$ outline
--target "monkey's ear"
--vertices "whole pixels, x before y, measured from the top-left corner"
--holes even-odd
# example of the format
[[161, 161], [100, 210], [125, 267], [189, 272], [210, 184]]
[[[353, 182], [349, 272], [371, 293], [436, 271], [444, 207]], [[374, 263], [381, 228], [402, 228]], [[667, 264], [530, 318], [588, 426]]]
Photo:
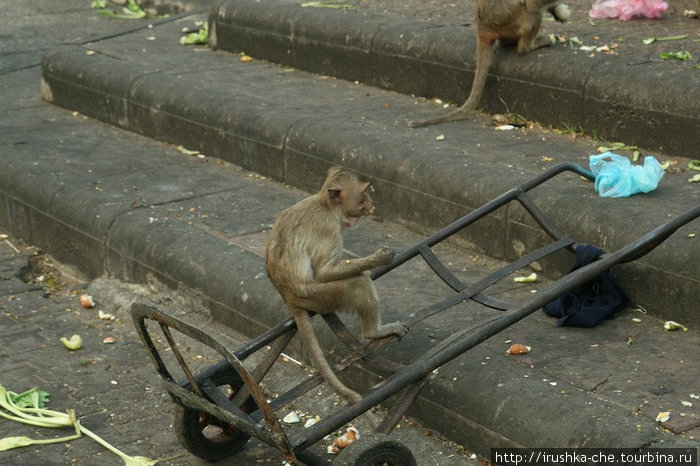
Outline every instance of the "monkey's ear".
[[334, 204], [339, 204], [341, 201], [341, 188], [333, 188], [333, 187], [327, 189], [329, 200]]

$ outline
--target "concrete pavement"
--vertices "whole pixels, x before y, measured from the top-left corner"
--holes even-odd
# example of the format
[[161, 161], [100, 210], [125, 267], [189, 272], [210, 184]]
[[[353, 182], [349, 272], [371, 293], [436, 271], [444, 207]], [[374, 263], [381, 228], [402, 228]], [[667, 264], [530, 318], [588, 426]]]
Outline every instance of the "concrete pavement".
[[[493, 131], [486, 119], [417, 131], [406, 129], [403, 115], [440, 110], [418, 99], [259, 62], [240, 62], [235, 55], [177, 44], [182, 27], [192, 25], [203, 13], [124, 33], [80, 47], [64, 46], [43, 60], [43, 97], [80, 112], [63, 111], [40, 100], [38, 68], [18, 69], [2, 75], [2, 105], [11, 111], [1, 122], [6, 165], [0, 176], [3, 207], [0, 224], [14, 235], [32, 242], [89, 278], [105, 275], [139, 283], [156, 280], [196, 298], [208, 308], [216, 321], [253, 336], [285, 317], [281, 302], [264, 275], [262, 256], [266, 232], [276, 213], [305, 194], [259, 175], [315, 191], [329, 162], [349, 165], [373, 176], [381, 222], [370, 221], [349, 232], [348, 249], [361, 255], [384, 243], [399, 250], [417, 241], [417, 231], [432, 231], [556, 161], [585, 161], [597, 143], [536, 129], [502, 133]], [[552, 320], [538, 313], [444, 367], [413, 406], [411, 414], [456, 441], [487, 456], [493, 446], [695, 446], [700, 415], [690, 395], [697, 395], [698, 365], [691, 357], [697, 347], [697, 250], [696, 223], [684, 228], [639, 262], [614, 269], [628, 291], [649, 313], [626, 311], [593, 330], [555, 328]], [[587, 182], [571, 176], [542, 189], [542, 208], [575, 237], [613, 250], [697, 202], [698, 187], [687, 182], [688, 170], [667, 174], [656, 193], [624, 200], [600, 200]], [[445, 254], [470, 281], [533, 244], [532, 225], [522, 226], [519, 213], [508, 211]], [[439, 288], [423, 284], [424, 269], [413, 264], [391, 279], [378, 282], [388, 321], [436, 299]], [[485, 318], [490, 311], [467, 309], [461, 314], [437, 319], [412, 333], [390, 351], [393, 357], [412, 359], [453, 329]], [[532, 354], [516, 359], [504, 355], [507, 340], [518, 340], [533, 347]], [[172, 143], [163, 144], [96, 122], [90, 116]], [[691, 325], [688, 332], [663, 332], [666, 317]], [[512, 284], [503, 287], [504, 296], [522, 297], [530, 288]], [[672, 411], [672, 419], [662, 427], [654, 419], [659, 411]], [[373, 375], [358, 370], [354, 381], [366, 388]], [[201, 151], [205, 158], [183, 154], [174, 145]]]

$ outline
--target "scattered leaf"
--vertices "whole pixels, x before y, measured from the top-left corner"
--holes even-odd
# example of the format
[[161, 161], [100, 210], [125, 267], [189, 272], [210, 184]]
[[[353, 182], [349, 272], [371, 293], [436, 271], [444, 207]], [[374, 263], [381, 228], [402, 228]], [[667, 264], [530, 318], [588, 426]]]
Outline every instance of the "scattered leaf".
[[200, 152], [196, 150], [189, 150], [184, 147], [185, 146], [180, 145], [178, 147], [177, 145], [177, 150], [181, 152], [186, 155], [198, 155]]
[[315, 1], [307, 2], [300, 5], [303, 7], [330, 8], [347, 9], [354, 9], [356, 8], [352, 5], [345, 4], [345, 0], [326, 0], [324, 1]]
[[684, 61], [692, 58], [691, 52], [686, 51], [680, 51], [676, 52], [664, 52], [660, 53], [660, 57], [665, 60], [674, 59]]
[[614, 142], [608, 146], [600, 146], [596, 149], [601, 153], [608, 152], [612, 152], [622, 150], [626, 150], [633, 151], [638, 150], [638, 147], [634, 145], [629, 145], [625, 143], [621, 142]]
[[181, 37], [180, 44], [185, 45], [207, 45], [209, 37], [208, 22], [204, 22], [201, 27], [198, 31], [189, 33], [185, 36]]
[[692, 183], [696, 182], [700, 182], [700, 174], [696, 174], [698, 175], [695, 175], [688, 180], [688, 182]]
[[667, 41], [682, 40], [687, 38], [688, 37], [687, 33], [682, 35], [670, 36], [655, 38], [649, 38], [645, 39], [642, 41], [645, 45], [649, 45], [655, 42], [660, 41]]
[[688, 167], [691, 169], [700, 171], [700, 160], [692, 160], [688, 163]]
[[146, 13], [136, 2], [136, 0], [128, 0], [128, 4], [121, 9], [122, 13], [117, 13], [106, 8], [108, 2], [100, 0], [94, 0], [91, 5], [93, 8], [97, 8], [97, 12], [102, 15], [107, 17], [121, 19], [141, 19], [146, 17]]

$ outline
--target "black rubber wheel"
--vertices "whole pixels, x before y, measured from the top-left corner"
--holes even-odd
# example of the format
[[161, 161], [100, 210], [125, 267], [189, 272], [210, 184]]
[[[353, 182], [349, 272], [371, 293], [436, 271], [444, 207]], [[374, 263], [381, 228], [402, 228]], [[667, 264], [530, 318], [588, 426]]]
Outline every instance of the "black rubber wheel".
[[[231, 425], [222, 422], [216, 417], [204, 412], [177, 404], [175, 410], [174, 428], [178, 439], [182, 446], [196, 456], [207, 461], [217, 461], [233, 455], [240, 451], [251, 436]], [[221, 388], [231, 400], [243, 384], [239, 375], [232, 368], [212, 375], [213, 384]], [[245, 412], [251, 412], [256, 409], [256, 405], [250, 397], [243, 404], [241, 408]]]
[[417, 466], [416, 461], [410, 449], [401, 443], [392, 439], [387, 435], [376, 434], [368, 437], [362, 437], [356, 442], [350, 445], [341, 451], [337, 458], [333, 461], [333, 465], [352, 466], [373, 466], [377, 465], [396, 466]]

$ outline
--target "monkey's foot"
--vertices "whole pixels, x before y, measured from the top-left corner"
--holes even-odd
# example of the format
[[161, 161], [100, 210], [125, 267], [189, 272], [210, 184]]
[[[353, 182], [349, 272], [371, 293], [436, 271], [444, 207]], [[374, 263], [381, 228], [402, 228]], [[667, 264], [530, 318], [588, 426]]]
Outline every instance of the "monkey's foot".
[[408, 333], [409, 327], [403, 322], [395, 322], [389, 324], [381, 325], [376, 331], [371, 334], [363, 334], [362, 337], [369, 340], [374, 339], [382, 338], [387, 336], [394, 335], [400, 338]]
[[459, 121], [468, 119], [472, 114], [472, 110], [463, 106], [447, 114], [425, 120], [417, 121], [411, 121], [407, 124], [412, 128], [416, 128], [429, 126], [449, 122]]

